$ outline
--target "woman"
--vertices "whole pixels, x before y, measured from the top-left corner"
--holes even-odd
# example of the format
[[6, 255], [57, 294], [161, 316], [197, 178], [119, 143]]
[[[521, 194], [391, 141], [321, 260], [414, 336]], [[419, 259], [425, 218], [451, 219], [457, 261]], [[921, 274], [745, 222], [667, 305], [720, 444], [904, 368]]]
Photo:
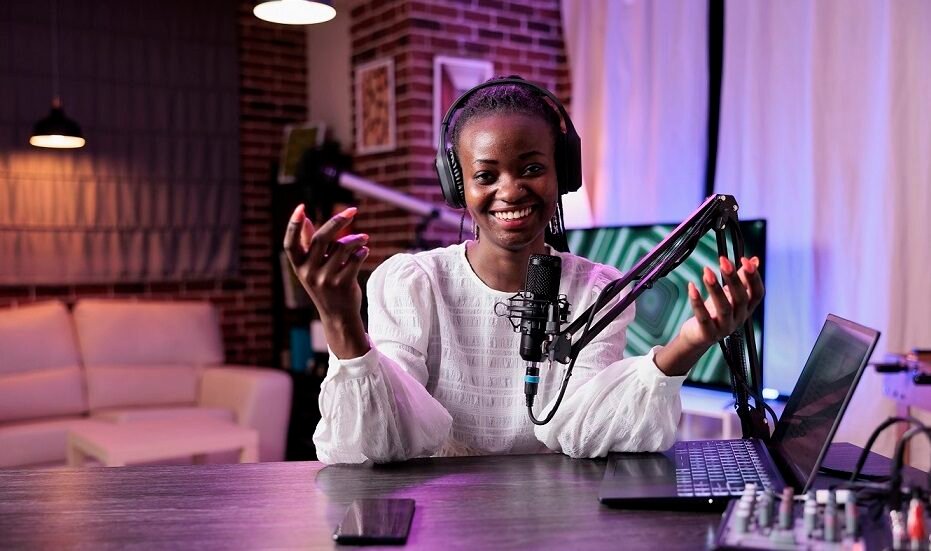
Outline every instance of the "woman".
[[[522, 390], [524, 366], [517, 353], [519, 338], [507, 319], [496, 317], [493, 307], [522, 288], [530, 254], [557, 254], [562, 260], [561, 294], [566, 294], [574, 312], [584, 312], [607, 283], [621, 276], [617, 270], [565, 252], [558, 175], [565, 174], [555, 151], [567, 125], [546, 96], [529, 84], [507, 82], [470, 92], [453, 124], [451, 140], [461, 198], [475, 225], [475, 239], [437, 250], [393, 256], [374, 271], [368, 283], [369, 330], [366, 334], [360, 314], [362, 291], [357, 282], [358, 269], [368, 253], [366, 234], [333, 237], [351, 221], [357, 210], [350, 207], [315, 230], [300, 206], [293, 212], [284, 245], [295, 269], [319, 311], [331, 353], [328, 374], [321, 387], [321, 419], [314, 436], [319, 459], [326, 463], [386, 462], [427, 455], [461, 455], [560, 451], [574, 457], [598, 457], [613, 451], [655, 451], [672, 446], [681, 409], [678, 392], [689, 369], [712, 344], [736, 330], [764, 295], [756, 258], [742, 260], [739, 270], [723, 257], [719, 263], [727, 288], [722, 288], [706, 266], [702, 282], [710, 298], [703, 300], [695, 284], [689, 283], [688, 292], [693, 314], [671, 342], [641, 357], [623, 358], [626, 327], [635, 315], [631, 306], [581, 352], [562, 405], [550, 423], [535, 427], [528, 418]], [[543, 369], [537, 403], [552, 406], [566, 366], [557, 364]]]

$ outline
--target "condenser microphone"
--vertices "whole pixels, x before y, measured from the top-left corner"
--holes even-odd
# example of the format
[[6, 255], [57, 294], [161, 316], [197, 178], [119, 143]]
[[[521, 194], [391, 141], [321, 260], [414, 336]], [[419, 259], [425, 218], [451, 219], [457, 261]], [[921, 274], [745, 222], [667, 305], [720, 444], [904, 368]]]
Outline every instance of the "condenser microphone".
[[561, 316], [559, 294], [561, 267], [561, 259], [557, 256], [542, 254], [535, 254], [530, 256], [524, 288], [520, 294], [524, 303], [517, 308], [520, 318], [519, 330], [521, 334], [519, 351], [521, 358], [528, 362], [525, 377], [525, 393], [528, 406], [532, 406], [540, 380], [539, 369], [536, 364], [546, 357], [545, 345], [548, 332], [557, 332]]

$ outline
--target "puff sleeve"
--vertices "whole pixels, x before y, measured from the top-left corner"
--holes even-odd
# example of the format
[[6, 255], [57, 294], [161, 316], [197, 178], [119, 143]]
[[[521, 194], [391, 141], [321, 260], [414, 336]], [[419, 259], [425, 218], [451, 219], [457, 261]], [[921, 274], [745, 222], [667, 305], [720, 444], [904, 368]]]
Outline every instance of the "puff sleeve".
[[341, 360], [331, 353], [328, 372], [321, 386], [319, 405], [322, 417], [313, 436], [319, 460], [325, 463], [360, 463], [365, 461], [386, 462], [433, 454], [448, 440], [452, 420], [450, 413], [426, 391], [427, 374], [426, 359], [432, 321], [436, 316], [433, 296], [427, 275], [410, 255], [398, 254], [387, 260], [372, 273], [368, 283], [370, 351], [358, 358]]

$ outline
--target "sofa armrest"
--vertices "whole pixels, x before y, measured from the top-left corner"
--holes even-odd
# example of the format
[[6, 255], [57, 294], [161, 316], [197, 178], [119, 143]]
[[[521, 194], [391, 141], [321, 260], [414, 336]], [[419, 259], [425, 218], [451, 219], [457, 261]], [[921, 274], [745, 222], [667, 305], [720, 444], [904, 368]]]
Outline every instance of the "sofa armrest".
[[202, 374], [198, 403], [203, 406], [227, 408], [234, 412], [238, 425], [254, 428], [259, 434], [259, 461], [279, 461], [284, 458], [285, 446], [289, 420], [292, 394], [292, 383], [290, 377], [283, 371], [274, 369], [239, 366], [207, 367]]

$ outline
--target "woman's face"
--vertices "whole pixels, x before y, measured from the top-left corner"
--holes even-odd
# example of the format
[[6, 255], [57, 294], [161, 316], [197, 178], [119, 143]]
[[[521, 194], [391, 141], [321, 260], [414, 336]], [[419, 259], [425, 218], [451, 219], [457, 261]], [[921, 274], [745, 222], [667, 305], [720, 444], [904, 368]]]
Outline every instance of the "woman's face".
[[463, 173], [466, 208], [480, 230], [480, 244], [515, 251], [530, 247], [542, 247], [544, 231], [556, 209], [558, 192], [554, 137], [549, 126], [540, 118], [522, 114], [489, 114], [468, 121], [461, 131], [458, 146], [458, 157]]

